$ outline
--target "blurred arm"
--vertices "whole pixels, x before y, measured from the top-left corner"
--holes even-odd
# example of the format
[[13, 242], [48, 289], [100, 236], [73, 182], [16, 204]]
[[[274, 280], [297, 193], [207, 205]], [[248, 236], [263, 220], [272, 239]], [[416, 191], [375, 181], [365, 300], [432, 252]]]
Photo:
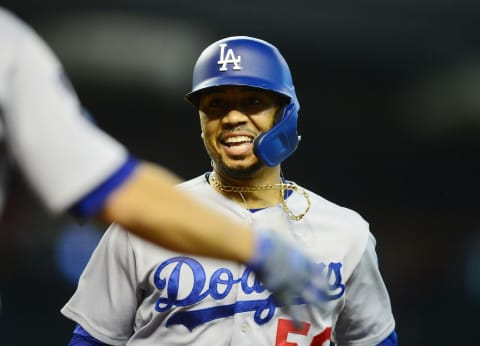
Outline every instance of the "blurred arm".
[[80, 103], [59, 61], [44, 41], [26, 24], [9, 12], [0, 10], [0, 98], [9, 147], [16, 162], [32, 188], [51, 212], [55, 216], [71, 208], [78, 210], [78, 205], [87, 206], [79, 216], [98, 215], [107, 222], [116, 222], [137, 235], [173, 250], [246, 262], [252, 255], [253, 241], [250, 229], [210, 210], [173, 187], [179, 180], [165, 169], [146, 163], [130, 163], [127, 149], [83, 116]]
[[181, 191], [175, 189], [174, 185], [181, 181], [177, 177], [165, 169], [150, 163], [140, 163], [133, 174], [107, 198], [106, 203], [98, 217], [102, 220], [108, 222], [115, 222], [137, 235], [174, 251], [191, 253], [196, 255], [209, 256], [245, 263], [253, 256], [254, 240], [251, 230], [245, 225], [240, 224], [227, 217], [215, 212]]

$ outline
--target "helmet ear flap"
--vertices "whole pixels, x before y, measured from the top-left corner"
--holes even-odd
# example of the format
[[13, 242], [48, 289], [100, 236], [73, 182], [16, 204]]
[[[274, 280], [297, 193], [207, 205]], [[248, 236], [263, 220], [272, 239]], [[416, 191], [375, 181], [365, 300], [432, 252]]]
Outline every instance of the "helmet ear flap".
[[254, 151], [258, 158], [262, 160], [267, 166], [272, 167], [279, 164], [293, 153], [296, 149], [300, 140], [300, 137], [297, 132], [298, 109], [294, 103], [289, 104], [281, 107], [277, 112], [275, 118], [278, 119], [273, 127], [268, 131], [262, 133], [257, 136], [254, 141]]

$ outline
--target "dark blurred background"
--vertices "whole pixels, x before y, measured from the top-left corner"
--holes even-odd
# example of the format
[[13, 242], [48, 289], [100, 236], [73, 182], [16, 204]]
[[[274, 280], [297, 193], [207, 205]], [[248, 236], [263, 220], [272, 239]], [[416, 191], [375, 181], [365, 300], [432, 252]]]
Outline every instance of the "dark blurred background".
[[[182, 98], [189, 89], [193, 64], [202, 49], [215, 40], [232, 35], [248, 35], [266, 39], [278, 47], [289, 62], [301, 105], [299, 129], [303, 139], [297, 152], [283, 164], [285, 176], [337, 203], [360, 212], [369, 223], [376, 238], [381, 269], [390, 292], [401, 345], [480, 345], [477, 327], [480, 321], [480, 222], [479, 215], [480, 89], [480, 9], [477, 2], [463, 0], [350, 1], [335, 2], [267, 0], [261, 1], [221, 2], [128, 0], [116, 1], [48, 1], [8, 0], [1, 3], [25, 19], [44, 37], [63, 62], [80, 98], [100, 126], [127, 145], [135, 155], [163, 164], [187, 179], [209, 170], [210, 164], [201, 142], [198, 119], [194, 111]], [[0, 323], [0, 345], [11, 346], [36, 345], [66, 345], [74, 325], [60, 315], [59, 310], [74, 291], [77, 276], [105, 227], [91, 223], [79, 225], [68, 217], [49, 219], [37, 200], [27, 189], [21, 176], [13, 174], [9, 199], [0, 227], [0, 293], [2, 300]]]

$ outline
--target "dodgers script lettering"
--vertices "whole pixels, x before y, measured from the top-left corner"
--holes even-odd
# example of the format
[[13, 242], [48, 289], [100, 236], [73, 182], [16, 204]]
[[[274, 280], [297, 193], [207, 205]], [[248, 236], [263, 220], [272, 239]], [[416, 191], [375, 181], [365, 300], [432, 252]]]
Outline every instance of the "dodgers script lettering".
[[[266, 290], [248, 267], [236, 279], [230, 269], [224, 268], [217, 269], [208, 278], [205, 270], [201, 263], [192, 258], [180, 256], [168, 259], [159, 265], [154, 274], [154, 283], [156, 288], [162, 292], [155, 305], [155, 310], [159, 312], [165, 312], [176, 307], [182, 307], [194, 305], [206, 299], [220, 300], [227, 296], [236, 285], [247, 295], [251, 295], [255, 299], [255, 293], [261, 293]], [[238, 313], [253, 311], [255, 322], [260, 325], [271, 320], [278, 305], [270, 294], [267, 298], [238, 301], [232, 304], [220, 305], [214, 302], [211, 307], [193, 310], [182, 310], [171, 315], [167, 321], [167, 326], [181, 324], [191, 330], [200, 325], [216, 319], [231, 316]], [[325, 302], [337, 299], [344, 294], [345, 287], [342, 282], [341, 271], [342, 263], [331, 263], [327, 266], [319, 262], [317, 270], [323, 272], [328, 283], [322, 298]], [[191, 282], [191, 287], [182, 287], [184, 297], [179, 297], [180, 283], [185, 286], [185, 282]], [[181, 281], [181, 275], [192, 275], [193, 280]], [[303, 299], [296, 299], [295, 305], [305, 304]]]

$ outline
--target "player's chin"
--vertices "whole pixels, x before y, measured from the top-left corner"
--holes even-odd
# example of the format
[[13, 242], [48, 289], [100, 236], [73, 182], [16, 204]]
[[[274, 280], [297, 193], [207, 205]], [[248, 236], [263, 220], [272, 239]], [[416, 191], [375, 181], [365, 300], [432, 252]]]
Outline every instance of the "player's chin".
[[233, 178], [240, 179], [250, 178], [251, 176], [263, 167], [263, 163], [254, 156], [247, 159], [238, 160], [232, 160], [230, 159], [226, 160], [222, 160], [220, 166], [224, 173]]
[[247, 169], [247, 171], [250, 167], [255, 166], [259, 163], [259, 159], [252, 153], [247, 153], [249, 154], [241, 155], [224, 155], [222, 159], [224, 165], [232, 169], [240, 169], [238, 170]]

